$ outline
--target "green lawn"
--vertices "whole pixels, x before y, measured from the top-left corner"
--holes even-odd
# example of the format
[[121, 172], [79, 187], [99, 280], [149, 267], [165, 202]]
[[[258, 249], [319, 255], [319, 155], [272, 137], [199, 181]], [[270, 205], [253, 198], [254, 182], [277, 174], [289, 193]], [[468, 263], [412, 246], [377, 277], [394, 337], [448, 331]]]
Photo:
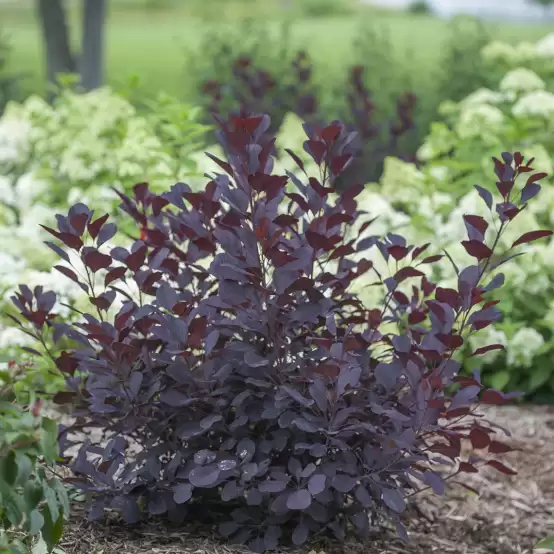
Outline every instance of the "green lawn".
[[[165, 0], [165, 10], [137, 9], [137, 1], [117, 0], [110, 11], [107, 30], [107, 59], [108, 81], [112, 83], [124, 82], [131, 74], [139, 75], [146, 91], [150, 93], [162, 89], [181, 97], [187, 98], [193, 85], [187, 77], [186, 66], [186, 47], [197, 45], [210, 24], [181, 8], [187, 5], [187, 1]], [[442, 45], [447, 35], [447, 23], [432, 17], [367, 11], [329, 17], [297, 18], [294, 23], [291, 40], [295, 46], [308, 47], [316, 64], [319, 79], [324, 79], [349, 64], [353, 37], [365, 22], [389, 29], [399, 53], [407, 50], [416, 54], [417, 63], [412, 64], [415, 76], [421, 73], [424, 65], [432, 65], [440, 54]], [[11, 63], [14, 70], [28, 74], [25, 84], [25, 91], [42, 93], [44, 89], [41, 38], [30, 5], [25, 6], [26, 0], [20, 0], [21, 4], [4, 6], [0, 3], [0, 24], [9, 37], [13, 49]], [[495, 36], [513, 41], [524, 39], [534, 40], [553, 30], [553, 25], [505, 25], [490, 26]], [[216, 8], [223, 5], [220, 0], [204, 0], [202, 6], [214, 2]], [[71, 25], [75, 41], [78, 31], [77, 18]], [[242, 0], [241, 6], [254, 6], [253, 0]], [[267, 15], [273, 17], [273, 24], [277, 25], [278, 11]], [[199, 5], [199, 0], [193, 0], [192, 5]], [[241, 14], [249, 12], [246, 8]], [[270, 0], [275, 4], [278, 0]]]

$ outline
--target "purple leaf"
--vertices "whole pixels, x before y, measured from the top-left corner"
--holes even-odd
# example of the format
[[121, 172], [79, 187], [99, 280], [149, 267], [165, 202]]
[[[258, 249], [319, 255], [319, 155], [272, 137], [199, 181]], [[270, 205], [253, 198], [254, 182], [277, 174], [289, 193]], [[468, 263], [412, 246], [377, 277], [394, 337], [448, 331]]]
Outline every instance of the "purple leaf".
[[214, 486], [217, 482], [219, 478], [220, 471], [217, 464], [209, 464], [211, 465], [195, 467], [190, 473], [189, 478], [190, 482], [194, 487], [207, 488]]
[[325, 490], [326, 479], [325, 475], [321, 474], [316, 474], [311, 476], [308, 482], [308, 490], [312, 496], [319, 494]]
[[400, 513], [404, 511], [406, 504], [403, 496], [398, 490], [384, 489], [382, 495], [383, 501], [390, 509], [397, 513]]
[[183, 483], [178, 485], [173, 489], [174, 495], [173, 494], [174, 501], [178, 504], [182, 504], [187, 502], [192, 496], [192, 491], [193, 489], [191, 484]]
[[286, 505], [290, 510], [303, 510], [307, 509], [310, 505], [312, 501], [312, 497], [308, 490], [304, 489], [299, 490], [295, 491], [289, 495], [287, 500]]

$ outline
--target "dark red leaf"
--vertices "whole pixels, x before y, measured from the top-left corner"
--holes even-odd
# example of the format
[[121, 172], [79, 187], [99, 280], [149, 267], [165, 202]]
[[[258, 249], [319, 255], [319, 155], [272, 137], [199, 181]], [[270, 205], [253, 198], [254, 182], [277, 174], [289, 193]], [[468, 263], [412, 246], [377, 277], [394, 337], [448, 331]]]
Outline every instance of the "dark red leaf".
[[462, 473], [478, 473], [478, 469], [473, 466], [473, 465], [467, 462], [462, 461], [459, 465], [459, 472]]
[[482, 392], [481, 401], [486, 404], [497, 405], [502, 405], [510, 402], [510, 399], [505, 397], [501, 392], [492, 389], [488, 389]]
[[395, 291], [393, 295], [393, 297], [398, 304], [403, 305], [407, 305], [409, 304], [409, 300], [408, 298], [403, 292], [399, 291]]
[[549, 173], [540, 172], [530, 176], [527, 180], [526, 185], [537, 182], [547, 177]]
[[467, 240], [462, 242], [462, 244], [470, 256], [472, 256], [480, 260], [490, 258], [492, 252], [490, 248], [483, 243], [477, 240]]
[[411, 267], [406, 267], [399, 270], [394, 276], [395, 282], [399, 283], [403, 281], [408, 278], [415, 277], [424, 276], [423, 272]]
[[333, 175], [338, 176], [343, 171], [345, 167], [352, 158], [353, 156], [350, 154], [341, 154], [343, 155], [333, 157], [330, 164], [330, 168]]
[[435, 297], [437, 301], [447, 304], [454, 308], [457, 308], [460, 302], [459, 293], [454, 289], [437, 287], [435, 291]]
[[139, 247], [136, 251], [129, 255], [124, 261], [130, 270], [134, 272], [138, 271], [144, 263], [146, 257], [147, 251], [147, 245], [142, 245], [144, 246]]
[[327, 147], [324, 142], [320, 141], [313, 140], [309, 140], [305, 142], [306, 148], [316, 163], [316, 164], [320, 165], [322, 162], [327, 152]]
[[334, 124], [335, 125], [330, 125], [322, 130], [321, 135], [324, 141], [325, 141], [329, 144], [335, 141], [339, 137], [342, 128], [338, 125]]
[[416, 248], [412, 251], [412, 259], [415, 259], [425, 251], [430, 245], [430, 243], [428, 243], [424, 245]]
[[86, 266], [90, 268], [92, 271], [94, 273], [102, 269], [109, 267], [112, 262], [111, 256], [102, 253], [97, 250], [89, 250], [83, 253], [83, 260]]
[[329, 258], [330, 260], [338, 258], [342, 258], [347, 255], [352, 254], [356, 251], [351, 247], [351, 246], [343, 244], [337, 248], [333, 251]]
[[426, 320], [426, 315], [424, 311], [418, 310], [414, 310], [409, 314], [408, 319], [409, 324], [414, 325], [418, 324]]
[[396, 245], [392, 245], [387, 248], [388, 253], [396, 260], [398, 261], [402, 259], [408, 254], [409, 250], [407, 247]]
[[83, 242], [80, 237], [70, 233], [60, 233], [59, 238], [65, 245], [71, 248], [76, 250], [80, 250], [83, 246]]
[[286, 148], [285, 150], [291, 157], [302, 171], [304, 171], [304, 164], [302, 160], [292, 151], [290, 149]]
[[490, 460], [485, 463], [498, 471], [507, 475], [517, 475], [516, 471], [506, 466], [500, 462], [496, 460]]
[[75, 282], [79, 284], [80, 284], [79, 278], [78, 277], [74, 271], [64, 266], [56, 265], [54, 268]]
[[93, 222], [89, 222], [87, 228], [89, 233], [93, 239], [97, 239], [96, 238], [102, 227], [107, 220], [110, 215], [106, 214], [105, 215], [97, 219]]
[[450, 349], [456, 349], [462, 346], [464, 342], [462, 336], [453, 334], [455, 335], [441, 334], [440, 333], [435, 335], [438, 340]]
[[469, 438], [474, 448], [479, 449], [483, 449], [489, 446], [490, 442], [490, 436], [484, 431], [478, 428], [474, 428], [470, 433]]
[[288, 197], [301, 207], [304, 212], [308, 212], [309, 210], [309, 206], [306, 200], [300, 194], [296, 193], [292, 192], [294, 193], [286, 193], [287, 198]]
[[115, 281], [119, 279], [125, 275], [127, 268], [123, 266], [112, 269], [112, 270], [109, 271], [105, 277], [104, 285], [107, 287], [110, 284]]
[[298, 219], [291, 215], [286, 214], [282, 214], [280, 215], [274, 219], [274, 223], [277, 225], [284, 227], [294, 226], [298, 221]]
[[308, 230], [305, 234], [307, 240], [309, 245], [316, 250], [321, 249], [327, 251], [331, 249], [333, 245], [330, 239], [320, 234], [310, 230]]
[[483, 347], [479, 348], [468, 357], [471, 357], [481, 355], [487, 352], [495, 350], [504, 350], [504, 346], [500, 344], [492, 344], [494, 345], [490, 345]]
[[61, 354], [55, 361], [57, 367], [61, 372], [66, 374], [73, 375], [78, 367], [78, 363], [77, 359], [72, 356], [65, 351], [62, 351]]
[[317, 366], [314, 370], [314, 372], [325, 376], [331, 378], [336, 378], [340, 373], [340, 369], [337, 365], [326, 363], [324, 363]]
[[467, 223], [476, 229], [482, 234], [484, 235], [488, 227], [488, 224], [485, 219], [479, 216], [473, 215], [464, 215], [464, 219], [466, 223]]
[[354, 220], [352, 216], [345, 213], [338, 213], [330, 216], [327, 221], [326, 228], [328, 229], [334, 227], [343, 223], [348, 223]]
[[553, 231], [545, 230], [538, 230], [530, 232], [524, 234], [512, 244], [512, 248], [525, 243], [529, 243], [539, 239], [551, 236], [553, 233]]
[[71, 217], [69, 221], [71, 225], [80, 237], [83, 234], [89, 217], [87, 213], [81, 213], [75, 215]]
[[433, 263], [436, 262], [440, 260], [445, 256], [442, 255], [435, 255], [424, 258], [420, 263], [423, 264]]
[[321, 183], [316, 178], [312, 177], [309, 178], [309, 183], [312, 188], [320, 197], [324, 197], [328, 194], [333, 192], [333, 188], [327, 188], [321, 185]]
[[59, 239], [60, 239], [60, 233], [51, 228], [41, 224], [39, 224], [42, 228], [55, 237]]

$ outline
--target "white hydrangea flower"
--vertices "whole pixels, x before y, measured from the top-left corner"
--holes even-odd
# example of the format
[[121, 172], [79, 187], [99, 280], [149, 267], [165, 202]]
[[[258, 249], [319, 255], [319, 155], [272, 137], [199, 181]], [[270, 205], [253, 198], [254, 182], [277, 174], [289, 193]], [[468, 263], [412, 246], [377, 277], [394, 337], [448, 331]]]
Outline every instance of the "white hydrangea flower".
[[[13, 206], [16, 202], [15, 189], [13, 185], [11, 176], [6, 176], [0, 175], [0, 194], [2, 198], [4, 204], [12, 205]], [[7, 213], [6, 209], [2, 208], [0, 215], [0, 221], [6, 217], [11, 217], [11, 214]]]
[[26, 267], [26, 263], [23, 259], [19, 258], [19, 259], [5, 251], [0, 250], [0, 288], [6, 283], [6, 279], [10, 279], [14, 275], [20, 274]]
[[528, 63], [538, 57], [537, 45], [538, 44], [526, 41], [523, 41], [516, 45], [515, 50], [515, 56], [514, 61], [520, 64]]
[[536, 53], [539, 57], [543, 58], [554, 59], [554, 33], [550, 33], [544, 37], [536, 43], [535, 48]]
[[[373, 235], [382, 235], [402, 228], [410, 225], [410, 217], [406, 214], [398, 212], [393, 208], [388, 200], [382, 194], [372, 191], [368, 187], [357, 197], [358, 207], [368, 213], [365, 219], [372, 218], [378, 216], [377, 220], [372, 223], [369, 232]], [[354, 223], [352, 232], [355, 237], [357, 232], [363, 221]]]
[[516, 117], [539, 116], [546, 118], [550, 118], [554, 113], [554, 94], [550, 92], [541, 90], [536, 90], [538, 91], [530, 92], [520, 97], [512, 108], [512, 112]]
[[380, 182], [382, 189], [382, 194], [393, 201], [412, 202], [420, 200], [424, 183], [424, 175], [413, 163], [409, 163], [394, 157], [389, 156], [385, 159], [384, 164], [383, 173]]
[[[443, 182], [447, 180], [450, 170], [447, 166], [443, 165], [435, 165], [428, 168], [429, 176], [439, 182]], [[450, 196], [447, 197], [450, 198]]]
[[544, 318], [544, 321], [552, 327], [554, 327], [554, 299], [550, 301], [547, 313]]
[[509, 62], [516, 56], [516, 49], [511, 45], [501, 41], [495, 40], [486, 45], [481, 52], [482, 57], [487, 61], [494, 62], [502, 61]]
[[546, 88], [546, 82], [534, 72], [526, 68], [516, 68], [507, 73], [502, 80], [499, 86], [500, 90], [505, 92], [510, 91], [518, 93], [543, 90]]
[[0, 119], [0, 163], [8, 163], [21, 162], [25, 157], [29, 155], [30, 149], [30, 136], [31, 126], [28, 121], [20, 118], [13, 118], [6, 115]]
[[33, 343], [35, 340], [24, 333], [18, 328], [13, 326], [4, 326], [0, 324], [0, 350], [8, 351], [13, 351], [22, 346], [27, 346]]
[[486, 133], [497, 133], [504, 122], [505, 117], [501, 110], [494, 106], [484, 104], [482, 105], [471, 105], [462, 110], [456, 126], [456, 131], [461, 138], [470, 138], [480, 136]]
[[35, 172], [28, 172], [19, 177], [15, 186], [15, 192], [18, 208], [21, 210], [26, 210], [30, 208], [34, 201], [46, 192], [50, 184], [45, 180], [38, 177]]
[[436, 122], [431, 124], [431, 131], [426, 138], [424, 142], [417, 151], [417, 156], [420, 161], [428, 161], [433, 159], [438, 156], [447, 152], [454, 146], [457, 141], [455, 135], [444, 122]]
[[493, 91], [487, 88], [482, 87], [470, 94], [462, 100], [461, 104], [462, 106], [479, 105], [485, 104], [496, 105], [502, 103], [505, 99], [505, 95], [499, 92]]
[[508, 343], [507, 350], [507, 359], [508, 365], [512, 366], [516, 365], [526, 367], [531, 367], [534, 358], [538, 350], [543, 346], [544, 342], [542, 335], [532, 328], [523, 328], [518, 330]]

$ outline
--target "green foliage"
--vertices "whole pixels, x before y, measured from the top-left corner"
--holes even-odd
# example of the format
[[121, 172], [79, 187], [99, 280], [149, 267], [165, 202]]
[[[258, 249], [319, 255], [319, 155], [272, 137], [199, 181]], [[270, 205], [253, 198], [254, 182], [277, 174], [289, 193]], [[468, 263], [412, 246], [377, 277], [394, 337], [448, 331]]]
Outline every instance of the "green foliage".
[[8, 65], [8, 61], [11, 50], [9, 43], [2, 29], [0, 29], [0, 115], [2, 114], [8, 101], [17, 99], [18, 93], [18, 86], [21, 76], [10, 71]]
[[310, 18], [317, 17], [329, 17], [346, 15], [354, 11], [353, 2], [346, 0], [302, 0], [295, 2], [291, 2], [293, 10], [301, 17], [306, 17]]
[[[189, 49], [185, 55], [189, 61], [186, 68], [188, 80], [195, 84], [195, 104], [203, 107], [205, 112], [205, 121], [212, 121], [211, 112], [212, 97], [206, 93], [206, 85], [210, 83], [220, 83], [229, 88], [230, 84], [238, 81], [235, 75], [236, 67], [235, 62], [240, 59], [249, 60], [253, 67], [270, 68], [272, 78], [278, 83], [288, 84], [290, 80], [291, 66], [296, 51], [291, 44], [291, 21], [287, 20], [272, 26], [252, 19], [248, 19], [232, 26], [214, 26], [208, 29], [196, 47]], [[222, 97], [218, 104], [221, 113], [228, 113], [236, 108], [236, 94], [232, 91], [223, 90]], [[285, 92], [272, 90], [272, 99], [275, 104], [278, 100], [286, 104]], [[282, 111], [278, 120], [274, 117], [272, 123], [277, 129], [286, 112]]]
[[[517, 68], [508, 72], [493, 89], [481, 88], [459, 102], [445, 102], [441, 107], [442, 122], [434, 123], [418, 154], [424, 166], [418, 170], [414, 165], [391, 159], [387, 160], [379, 192], [370, 186], [373, 195], [380, 194], [381, 201], [386, 202], [385, 217], [392, 227], [411, 226], [418, 230], [421, 240], [432, 239], [442, 241], [443, 248], [448, 248], [459, 230], [455, 222], [459, 216], [473, 211], [480, 201], [473, 185], [495, 177], [488, 168], [491, 158], [499, 148], [516, 151], [535, 158], [533, 164], [539, 173], [551, 173], [553, 168], [554, 136], [554, 91], [543, 78], [527, 68]], [[503, 297], [499, 306], [505, 316], [480, 342], [470, 338], [470, 350], [492, 343], [503, 344], [507, 350], [490, 352], [480, 361], [467, 366], [468, 371], [480, 365], [484, 382], [496, 388], [524, 391], [536, 401], [551, 401], [554, 395], [554, 371], [551, 361], [554, 350], [554, 284], [551, 279], [554, 256], [554, 242], [540, 244], [531, 254], [516, 258], [502, 267], [510, 292]], [[502, 247], [507, 248], [522, 232], [522, 225], [534, 228], [551, 228], [554, 223], [554, 190], [552, 180], [543, 182], [542, 201], [531, 207], [510, 229]], [[452, 250], [454, 261], [458, 262], [457, 251]], [[411, 182], [408, 190], [401, 183]], [[453, 272], [446, 264], [444, 272]]]
[[415, 0], [409, 4], [407, 11], [412, 14], [429, 14], [433, 12], [429, 4], [426, 0]]
[[490, 35], [483, 23], [473, 17], [460, 16], [453, 19], [449, 24], [449, 32], [442, 59], [439, 66], [440, 70], [438, 77], [439, 82], [436, 90], [439, 102], [446, 100], [459, 101], [472, 92], [482, 87], [491, 86], [494, 81], [494, 74], [481, 55], [481, 51], [490, 41]]
[[59, 541], [63, 531], [64, 521], [69, 512], [69, 500], [64, 486], [53, 472], [59, 453], [57, 437], [58, 427], [55, 421], [42, 415], [43, 401], [28, 387], [22, 404], [18, 391], [22, 382], [29, 386], [28, 367], [9, 363], [8, 367], [0, 371], [0, 550], [24, 554], [32, 552], [51, 552]]

